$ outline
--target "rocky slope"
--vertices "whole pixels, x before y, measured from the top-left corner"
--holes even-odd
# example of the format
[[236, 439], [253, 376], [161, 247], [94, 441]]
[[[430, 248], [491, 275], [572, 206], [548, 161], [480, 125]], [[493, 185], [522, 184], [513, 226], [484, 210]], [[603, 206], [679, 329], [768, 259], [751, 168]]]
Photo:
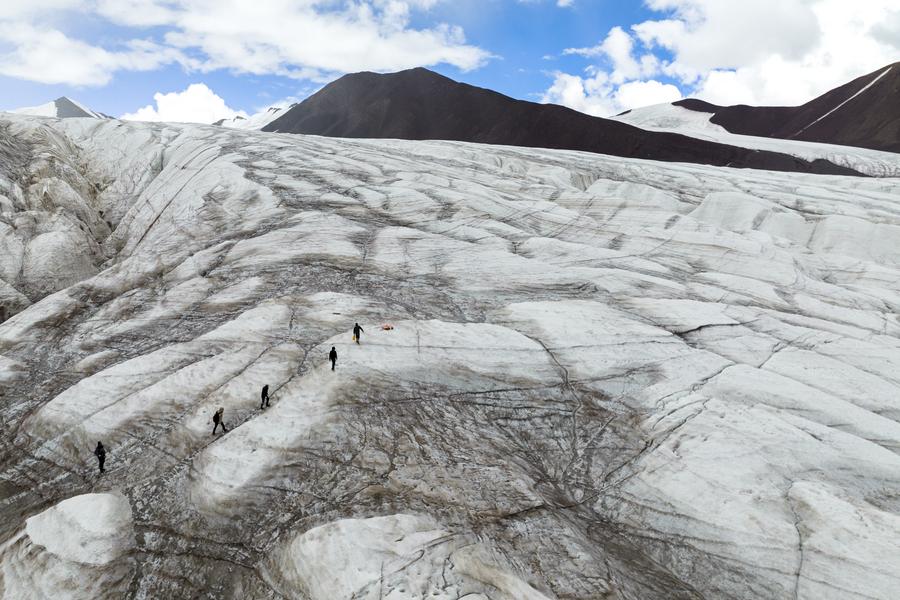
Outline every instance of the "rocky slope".
[[900, 63], [895, 63], [860, 77], [797, 107], [757, 107], [742, 105], [724, 107], [693, 99], [678, 101], [675, 105], [710, 115], [710, 121], [732, 133], [744, 135], [816, 142], [859, 147], [900, 153]]
[[[4, 142], [29, 148], [4, 154], [5, 218], [40, 212], [27, 203], [28, 178], [44, 156], [54, 156], [48, 177], [64, 178], [85, 204], [84, 226], [102, 210], [111, 230], [89, 233], [99, 248], [92, 272], [0, 323], [0, 590], [5, 597], [146, 598], [465, 598], [470, 599], [893, 598], [900, 582], [900, 185], [896, 179], [789, 174], [626, 159], [586, 153], [440, 142], [335, 139], [174, 125], [7, 117]], [[107, 474], [98, 476], [92, 449], [100, 439], [107, 447]], [[228, 433], [212, 435], [211, 413], [223, 406]], [[259, 389], [269, 383], [273, 406], [259, 410]], [[349, 339], [354, 321], [366, 328], [359, 346]], [[334, 372], [325, 359], [332, 345], [340, 353]]]
[[645, 131], [617, 121], [593, 117], [561, 106], [540, 104], [513, 99], [493, 91], [457, 82], [422, 67], [391, 74], [359, 73], [347, 75], [331, 83], [309, 98], [291, 108], [261, 129], [267, 131], [358, 138], [392, 138], [412, 140], [449, 140], [530, 147], [587, 151], [625, 157], [774, 170], [836, 174], [857, 174], [850, 169], [818, 159], [810, 161], [786, 154], [768, 151], [762, 152], [692, 138], [674, 133]]

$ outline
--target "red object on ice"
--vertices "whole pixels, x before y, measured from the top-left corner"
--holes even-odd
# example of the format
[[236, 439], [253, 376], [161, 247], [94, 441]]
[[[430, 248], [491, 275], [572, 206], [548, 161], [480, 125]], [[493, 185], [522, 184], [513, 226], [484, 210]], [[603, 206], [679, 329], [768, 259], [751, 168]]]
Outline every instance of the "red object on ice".
[[390, 324], [383, 324], [382, 327], [382, 329], [387, 331], [395, 329], [394, 328], [394, 326]]

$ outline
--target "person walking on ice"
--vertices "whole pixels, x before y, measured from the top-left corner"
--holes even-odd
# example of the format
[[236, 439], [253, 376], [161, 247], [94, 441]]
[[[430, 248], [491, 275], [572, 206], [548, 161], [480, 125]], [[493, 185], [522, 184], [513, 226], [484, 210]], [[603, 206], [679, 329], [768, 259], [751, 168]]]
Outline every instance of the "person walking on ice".
[[99, 471], [101, 474], [105, 472], [104, 466], [106, 454], [105, 449], [101, 442], [99, 440], [94, 451], [95, 456], [98, 458], [99, 466]]
[[364, 331], [361, 326], [357, 323], [355, 323], [353, 330], [353, 337], [354, 341], [358, 344], [360, 343], [360, 337], [362, 332], [364, 332]]
[[220, 407], [214, 414], [213, 419], [214, 424], [214, 428], [212, 433], [214, 436], [216, 432], [219, 425], [222, 427], [223, 433], [227, 433], [227, 429], [224, 424], [224, 420], [223, 415], [224, 411], [224, 407]]
[[269, 387], [268, 384], [263, 386], [261, 393], [261, 402], [260, 409], [264, 409], [266, 407], [270, 406], [269, 401], [269, 395], [268, 391]]
[[337, 353], [335, 348], [334, 345], [329, 353], [329, 359], [331, 362], [331, 370], [334, 371], [337, 358]]

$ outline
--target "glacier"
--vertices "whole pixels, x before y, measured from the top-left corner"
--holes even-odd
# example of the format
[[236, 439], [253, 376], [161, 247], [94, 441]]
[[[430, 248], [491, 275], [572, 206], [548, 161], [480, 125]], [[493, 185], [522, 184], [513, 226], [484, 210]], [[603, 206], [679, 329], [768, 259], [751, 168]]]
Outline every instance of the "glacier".
[[[0, 125], [0, 371], [0, 593], [8, 598], [464, 598], [468, 600], [619, 599], [886, 599], [896, 597], [900, 573], [900, 179], [779, 173], [627, 159], [577, 152], [438, 142], [342, 139], [262, 133], [220, 127], [2, 115]], [[846, 159], [876, 175], [900, 173], [900, 156], [845, 148]], [[100, 476], [92, 450], [98, 440], [107, 447], [106, 473]], [[212, 435], [212, 414], [221, 406], [228, 432]], [[259, 390], [269, 384], [273, 406], [259, 410]], [[355, 321], [365, 329], [359, 346], [350, 339]], [[339, 354], [334, 372], [326, 356], [333, 345]], [[814, 155], [821, 145], [789, 143]]]

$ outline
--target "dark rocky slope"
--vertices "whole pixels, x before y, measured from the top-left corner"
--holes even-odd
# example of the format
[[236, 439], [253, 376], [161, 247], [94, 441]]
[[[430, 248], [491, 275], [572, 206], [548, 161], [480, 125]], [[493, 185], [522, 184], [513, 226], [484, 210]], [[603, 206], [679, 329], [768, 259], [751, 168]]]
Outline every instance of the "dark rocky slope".
[[797, 107], [759, 107], [740, 105], [723, 107], [692, 98], [673, 103], [694, 111], [714, 113], [711, 122], [720, 125], [730, 132], [738, 134], [827, 143], [861, 147], [885, 151], [900, 152], [900, 63], [894, 63], [852, 81]]
[[493, 91], [457, 82], [426, 69], [418, 68], [391, 74], [357, 73], [339, 78], [265, 127], [263, 131], [293, 133], [353, 138], [395, 138], [413, 140], [451, 140], [517, 146], [575, 150], [654, 160], [785, 171], [857, 175], [855, 171], [821, 160], [811, 162], [780, 153], [745, 149], [691, 138], [680, 134], [649, 132], [623, 123], [590, 116], [564, 107], [516, 100]]

